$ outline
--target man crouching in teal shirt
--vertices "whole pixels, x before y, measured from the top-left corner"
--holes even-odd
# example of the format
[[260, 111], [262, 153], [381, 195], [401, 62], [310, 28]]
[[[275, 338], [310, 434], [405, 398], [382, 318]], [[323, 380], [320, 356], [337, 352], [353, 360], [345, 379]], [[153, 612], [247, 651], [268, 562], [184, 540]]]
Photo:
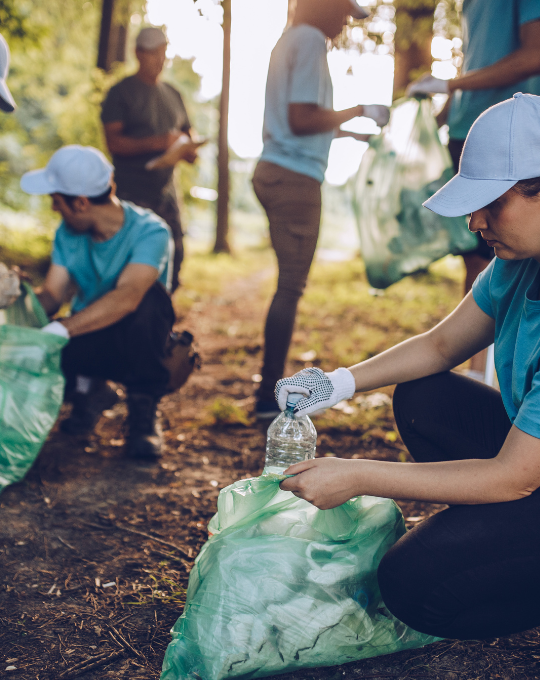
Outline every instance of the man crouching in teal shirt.
[[68, 386], [74, 391], [72, 414], [60, 424], [63, 431], [70, 434], [87, 434], [93, 429], [103, 410], [111, 407], [117, 399], [116, 393], [106, 385], [106, 379], [122, 383], [127, 391], [129, 433], [126, 450], [128, 456], [135, 459], [155, 459], [160, 455], [161, 445], [155, 422], [157, 406], [167, 387], [169, 373], [164, 364], [166, 342], [174, 321], [174, 314], [168, 291], [174, 245], [167, 224], [152, 212], [116, 198], [111, 165], [102, 153], [95, 148], [73, 145], [61, 148], [51, 158], [46, 168], [26, 173], [21, 180], [23, 190], [31, 194], [50, 194], [53, 208], [63, 219], [55, 235], [51, 265], [38, 296], [47, 313], [52, 316], [71, 298], [71, 316], [52, 322], [42, 330], [58, 334], [70, 339], [63, 351], [62, 367]]

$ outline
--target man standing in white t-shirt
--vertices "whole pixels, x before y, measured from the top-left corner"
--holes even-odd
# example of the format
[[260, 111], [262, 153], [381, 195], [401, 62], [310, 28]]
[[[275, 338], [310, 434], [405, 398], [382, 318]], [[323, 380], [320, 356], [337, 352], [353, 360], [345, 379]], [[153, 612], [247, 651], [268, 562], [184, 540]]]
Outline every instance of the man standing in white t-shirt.
[[340, 34], [349, 16], [363, 20], [369, 13], [354, 0], [299, 0], [293, 24], [282, 36], [272, 52], [267, 82], [263, 137], [264, 149], [253, 178], [255, 192], [269, 219], [271, 241], [277, 257], [279, 272], [277, 289], [268, 313], [265, 329], [265, 349], [261, 383], [257, 397], [256, 413], [258, 418], [272, 418], [280, 413], [274, 397], [275, 383], [282, 377], [294, 326], [297, 304], [304, 290], [317, 243], [321, 213], [321, 187], [327, 165], [331, 142], [337, 136], [353, 136], [360, 140], [368, 138], [340, 130], [340, 125], [358, 116], [370, 117], [381, 127], [389, 121], [388, 107], [377, 105], [360, 105], [341, 111], [333, 111], [333, 89], [327, 61], [327, 39], [332, 40]]

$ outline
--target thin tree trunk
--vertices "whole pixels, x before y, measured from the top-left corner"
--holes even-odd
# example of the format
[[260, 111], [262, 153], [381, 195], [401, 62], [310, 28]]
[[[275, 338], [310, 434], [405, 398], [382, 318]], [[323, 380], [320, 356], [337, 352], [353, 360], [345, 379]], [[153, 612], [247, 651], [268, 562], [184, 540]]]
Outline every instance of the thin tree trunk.
[[228, 126], [230, 79], [231, 22], [231, 0], [223, 0], [222, 4], [224, 12], [223, 25], [224, 42], [223, 53], [223, 72], [222, 89], [220, 101], [220, 114], [218, 144], [218, 191], [216, 237], [214, 248], [214, 253], [231, 252], [228, 241], [229, 221], [229, 194], [230, 190], [229, 169]]
[[408, 84], [424, 72], [430, 72], [432, 63], [431, 46], [433, 35], [433, 25], [434, 13], [438, 0], [421, 0], [413, 4], [408, 0], [395, 0], [396, 12], [395, 61], [394, 82], [394, 97], [402, 96]]
[[114, 62], [124, 62], [125, 58], [127, 34], [127, 27], [115, 21], [115, 0], [103, 0], [101, 22], [98, 49], [97, 67], [109, 72]]

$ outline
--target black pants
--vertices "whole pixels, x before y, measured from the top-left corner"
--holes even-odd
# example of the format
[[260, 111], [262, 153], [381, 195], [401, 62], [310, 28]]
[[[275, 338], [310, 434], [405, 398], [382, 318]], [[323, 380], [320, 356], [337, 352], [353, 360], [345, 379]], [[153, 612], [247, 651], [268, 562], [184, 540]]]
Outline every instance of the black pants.
[[179, 273], [184, 256], [183, 235], [180, 212], [176, 191], [172, 181], [161, 190], [151, 197], [138, 191], [133, 188], [127, 187], [120, 183], [118, 184], [117, 195], [120, 199], [132, 202], [140, 207], [152, 210], [167, 223], [170, 228], [174, 242], [174, 249], [172, 280], [172, 292], [175, 291], [179, 284]]
[[62, 354], [62, 369], [68, 383], [72, 383], [77, 375], [112, 380], [124, 384], [129, 392], [149, 394], [159, 399], [165, 393], [170, 374], [163, 364], [166, 341], [174, 322], [174, 313], [169, 296], [161, 283], [156, 283], [148, 291], [136, 311], [128, 315], [116, 323], [98, 331], [74, 337], [65, 347]]
[[[478, 639], [508, 635], [540, 625], [540, 489], [527, 498], [495, 504], [453, 506], [423, 521], [395, 544], [381, 561], [378, 574], [382, 596], [387, 606], [395, 616], [416, 630], [437, 636], [459, 639]], [[499, 393], [490, 387], [454, 373], [444, 373], [397, 386], [394, 398], [394, 409], [397, 425], [407, 447], [417, 463], [476, 458], [486, 459], [496, 456], [503, 444], [511, 426]]]

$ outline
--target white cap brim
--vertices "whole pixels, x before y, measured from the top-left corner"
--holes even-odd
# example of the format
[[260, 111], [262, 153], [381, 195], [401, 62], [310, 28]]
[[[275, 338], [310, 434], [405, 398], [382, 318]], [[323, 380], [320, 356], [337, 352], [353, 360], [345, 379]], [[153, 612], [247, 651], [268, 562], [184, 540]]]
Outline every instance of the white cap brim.
[[438, 214], [448, 217], [454, 217], [467, 215], [484, 207], [494, 201], [515, 185], [518, 180], [476, 179], [467, 178], [458, 174], [449, 181], [430, 198], [424, 202], [423, 206]]
[[0, 79], [0, 109], [6, 112], [10, 113], [14, 111], [16, 107], [15, 102], [7, 85], [4, 79]]
[[21, 178], [20, 185], [23, 191], [29, 194], [38, 195], [52, 194], [60, 191], [57, 186], [53, 185], [47, 177], [47, 168], [26, 172]]
[[369, 8], [366, 8], [359, 5], [357, 3], [355, 0], [350, 0], [351, 9], [350, 14], [353, 18], [359, 20], [367, 18], [371, 12]]

